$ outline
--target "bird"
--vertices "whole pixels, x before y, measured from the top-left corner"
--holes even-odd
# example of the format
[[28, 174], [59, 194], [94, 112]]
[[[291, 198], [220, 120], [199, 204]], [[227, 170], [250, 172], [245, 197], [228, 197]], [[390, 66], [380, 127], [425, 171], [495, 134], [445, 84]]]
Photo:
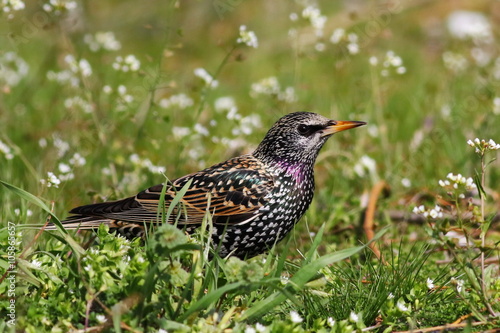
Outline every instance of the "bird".
[[[61, 222], [66, 229], [94, 230], [102, 224], [108, 225], [110, 230], [128, 238], [144, 237], [148, 226], [161, 224], [162, 218], [158, 215], [164, 210], [159, 207], [162, 190], [165, 190], [164, 198], [165, 212], [179, 191], [185, 187], [186, 191], [179, 204], [172, 209], [167, 221], [188, 233], [192, 233], [201, 226], [207, 211], [211, 214], [212, 228], [211, 240], [215, 251], [222, 257], [235, 256], [244, 259], [266, 252], [285, 237], [306, 212], [312, 201], [315, 189], [314, 176], [314, 164], [321, 149], [325, 143], [333, 134], [367, 124], [361, 121], [336, 121], [312, 112], [295, 112], [284, 115], [271, 127], [261, 142], [253, 152], [232, 158], [226, 161], [162, 184], [150, 187], [133, 196], [120, 200], [86, 205], [73, 208], [70, 212], [72, 216]], [[56, 230], [56, 226], [51, 224], [45, 230]]]

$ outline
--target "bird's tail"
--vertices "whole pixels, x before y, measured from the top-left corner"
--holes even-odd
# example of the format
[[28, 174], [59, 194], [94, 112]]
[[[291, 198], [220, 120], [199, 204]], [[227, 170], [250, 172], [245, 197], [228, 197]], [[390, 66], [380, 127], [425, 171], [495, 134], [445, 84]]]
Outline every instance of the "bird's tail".
[[[68, 218], [68, 219], [60, 222], [66, 230], [95, 230], [99, 228], [99, 226], [103, 224], [108, 226], [110, 232], [116, 232], [124, 237], [128, 239], [133, 239], [137, 237], [144, 238], [146, 233], [144, 223], [124, 222], [103, 217], [77, 215]], [[57, 230], [57, 225], [51, 223], [46, 226], [44, 230]]]
[[[101, 224], [105, 224], [112, 227], [115, 222], [115, 220], [110, 219], [102, 217], [92, 217], [81, 215], [70, 216], [67, 220], [61, 221], [64, 228], [68, 230], [74, 229], [85, 230], [90, 230], [97, 229]], [[43, 230], [57, 230], [57, 226], [53, 223], [49, 223]]]

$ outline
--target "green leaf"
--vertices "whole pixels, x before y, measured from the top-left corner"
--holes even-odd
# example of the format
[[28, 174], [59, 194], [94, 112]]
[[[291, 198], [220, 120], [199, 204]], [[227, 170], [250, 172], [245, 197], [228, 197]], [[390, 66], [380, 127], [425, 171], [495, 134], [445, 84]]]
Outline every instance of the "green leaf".
[[[369, 243], [362, 246], [354, 247], [346, 249], [320, 257], [316, 260], [301, 267], [289, 281], [290, 287], [284, 288], [293, 294], [296, 293], [297, 289], [302, 289], [311, 278], [316, 275], [319, 270], [326, 266], [345, 259], [363, 250]], [[251, 320], [255, 319], [270, 311], [288, 298], [283, 292], [277, 292], [255, 304], [240, 317], [239, 321]], [[376, 234], [372, 242], [377, 240], [389, 229], [385, 228]]]
[[306, 256], [306, 261], [304, 262], [308, 263], [312, 260], [313, 256], [320, 244], [321, 243], [325, 227], [325, 224], [323, 224], [317, 233], [314, 239], [311, 247], [307, 253]]
[[477, 171], [476, 170], [474, 177], [474, 181], [477, 187], [480, 198], [486, 197], [486, 193], [481, 183], [481, 177]]
[[189, 308], [177, 321], [182, 322], [188, 318], [192, 314], [207, 308], [211, 305], [215, 304], [222, 296], [224, 294], [230, 291], [238, 289], [249, 283], [247, 282], [237, 282], [228, 284], [209, 293], [200, 299], [195, 303], [191, 306]]
[[62, 224], [55, 214], [53, 214], [49, 207], [40, 199], [32, 194], [24, 190], [6, 182], [0, 180], [0, 184], [4, 186], [9, 190], [23, 199], [34, 204], [39, 207], [44, 211], [51, 216], [51, 221], [56, 225], [59, 232], [61, 232], [64, 240], [72, 249], [78, 258], [86, 252], [68, 233], [64, 228]]

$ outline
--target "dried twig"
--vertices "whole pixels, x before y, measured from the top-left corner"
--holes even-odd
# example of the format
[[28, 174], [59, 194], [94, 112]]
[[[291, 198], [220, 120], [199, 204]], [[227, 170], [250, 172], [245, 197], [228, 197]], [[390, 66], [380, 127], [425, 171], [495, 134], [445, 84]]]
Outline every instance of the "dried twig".
[[[383, 190], [387, 188], [387, 184], [383, 181], [379, 181], [372, 189], [371, 191], [369, 200], [365, 215], [363, 226], [364, 231], [367, 237], [367, 240], [370, 241], [373, 239], [375, 234], [374, 229], [375, 228], [374, 221], [376, 206], [378, 198]], [[381, 253], [376, 244], [374, 243], [370, 243], [370, 247], [378, 259], [381, 259]]]

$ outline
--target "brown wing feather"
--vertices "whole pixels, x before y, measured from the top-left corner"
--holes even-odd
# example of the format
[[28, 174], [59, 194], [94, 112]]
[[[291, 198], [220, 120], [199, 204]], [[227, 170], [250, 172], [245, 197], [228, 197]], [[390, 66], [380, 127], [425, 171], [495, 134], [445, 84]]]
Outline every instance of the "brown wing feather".
[[[266, 204], [267, 196], [273, 188], [272, 176], [265, 172], [261, 163], [250, 155], [245, 155], [175, 180], [166, 189], [165, 197], [166, 207], [172, 201], [178, 191], [191, 179], [191, 184], [181, 201], [181, 207], [175, 208], [169, 222], [173, 222], [178, 218], [178, 224], [201, 224], [210, 201], [209, 211], [213, 214], [213, 223], [228, 224], [235, 224], [244, 222], [253, 217], [259, 209]], [[72, 210], [71, 213], [101, 219], [105, 218], [120, 221], [134, 223], [153, 223], [158, 221], [157, 216], [158, 206], [163, 184], [150, 187], [133, 197], [113, 202], [108, 202], [78, 207]]]

